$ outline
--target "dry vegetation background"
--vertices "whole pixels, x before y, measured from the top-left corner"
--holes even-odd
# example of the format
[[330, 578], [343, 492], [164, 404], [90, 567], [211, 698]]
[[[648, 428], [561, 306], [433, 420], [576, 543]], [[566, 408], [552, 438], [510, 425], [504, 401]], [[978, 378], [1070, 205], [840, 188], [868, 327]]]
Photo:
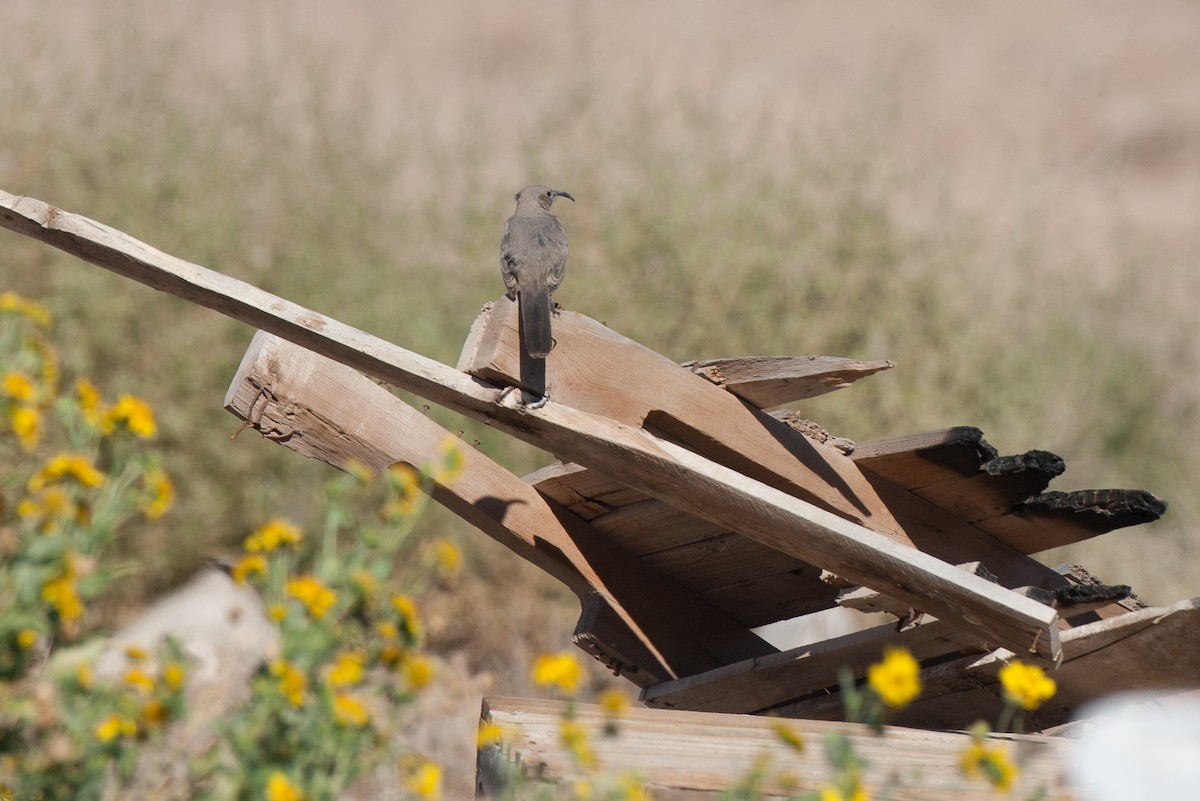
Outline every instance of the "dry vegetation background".
[[[1159, 603], [1198, 593], [1200, 378], [1200, 6], [1190, 2], [814, 4], [773, 2], [343, 3], [137, 2], [7, 2], [0, 17], [0, 186], [106, 222], [174, 254], [238, 277], [450, 364], [481, 304], [500, 295], [497, 243], [516, 188], [539, 181], [570, 190], [580, 202], [561, 209], [573, 246], [567, 279], [557, 299], [678, 360], [736, 354], [823, 354], [896, 359], [897, 369], [801, 408], [836, 433], [859, 440], [957, 424], [978, 425], [1003, 454], [1043, 447], [1065, 457], [1069, 471], [1053, 488], [1146, 487], [1172, 503], [1165, 521], [1045, 556], [1053, 564], [1071, 558]], [[236, 431], [220, 402], [252, 331], [4, 232], [0, 237], [0, 284], [45, 301], [56, 314], [68, 369], [153, 401], [182, 497], [169, 525], [151, 540], [125, 544], [139, 571], [109, 615], [116, 620], [199, 569], [205, 555], [231, 549], [251, 527], [279, 512], [303, 522], [327, 469]], [[436, 600], [434, 629], [443, 651], [464, 650], [475, 669], [494, 671], [497, 691], [523, 692], [532, 653], [565, 646], [577, 611], [571, 598], [474, 531], [457, 528], [471, 564], [460, 591]], [[538, 466], [546, 457], [446, 415], [446, 423], [519, 472]], [[443, 515], [430, 515], [430, 530], [457, 525]]]

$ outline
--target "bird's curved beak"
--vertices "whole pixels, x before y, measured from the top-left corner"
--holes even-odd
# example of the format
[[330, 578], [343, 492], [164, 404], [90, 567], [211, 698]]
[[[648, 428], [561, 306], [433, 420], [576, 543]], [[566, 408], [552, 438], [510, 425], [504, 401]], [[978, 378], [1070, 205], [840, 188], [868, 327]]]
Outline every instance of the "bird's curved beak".
[[567, 192], [563, 191], [556, 190], [552, 190], [552, 195], [555, 197], [564, 197], [573, 201], [574, 202], [575, 200], [572, 195]]

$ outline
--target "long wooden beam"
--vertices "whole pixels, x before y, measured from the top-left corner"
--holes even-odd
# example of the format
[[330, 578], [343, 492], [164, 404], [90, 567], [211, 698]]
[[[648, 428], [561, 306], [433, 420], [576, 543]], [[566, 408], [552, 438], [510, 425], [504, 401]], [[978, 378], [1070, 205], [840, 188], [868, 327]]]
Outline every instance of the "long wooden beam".
[[519, 392], [510, 392], [244, 283], [164, 253], [107, 226], [36, 200], [0, 192], [0, 225], [45, 242], [102, 267], [238, 319], [476, 419], [589, 468], [621, 476], [663, 500], [909, 604], [1020, 653], [1036, 653], [1056, 661], [1060, 651], [1055, 611], [936, 559], [637, 428], [552, 402], [537, 410], [523, 403]]

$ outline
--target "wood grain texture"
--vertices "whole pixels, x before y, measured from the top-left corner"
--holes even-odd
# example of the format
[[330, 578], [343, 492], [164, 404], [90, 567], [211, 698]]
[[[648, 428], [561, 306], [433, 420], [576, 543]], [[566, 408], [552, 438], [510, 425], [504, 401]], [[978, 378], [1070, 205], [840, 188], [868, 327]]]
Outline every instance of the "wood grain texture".
[[[784, 726], [807, 745], [799, 752], [783, 744], [777, 729], [781, 722], [746, 716], [650, 709], [633, 709], [620, 719], [617, 737], [600, 737], [606, 719], [600, 706], [576, 703], [569, 714], [590, 736], [597, 759], [609, 774], [632, 770], [641, 776], [653, 798], [696, 801], [712, 799], [744, 777], [759, 759], [767, 759], [767, 777], [760, 791], [768, 798], [814, 794], [832, 780], [832, 769], [821, 743], [829, 735], [845, 736], [867, 766], [862, 775], [865, 790], [872, 799], [886, 797], [898, 801], [980, 801], [997, 798], [987, 781], [965, 779], [958, 768], [961, 755], [970, 743], [971, 734], [924, 731], [887, 726], [880, 737], [861, 724], [791, 720]], [[497, 785], [500, 764], [509, 760], [533, 782], [566, 786], [583, 777], [558, 733], [568, 710], [559, 702], [525, 699], [491, 698], [484, 700], [481, 718], [508, 732], [505, 745], [489, 750], [480, 756], [478, 781], [488, 797], [503, 797], [502, 787]], [[1011, 792], [1013, 798], [1029, 798], [1041, 786], [1054, 799], [1068, 800], [1063, 765], [1070, 742], [1064, 739], [1029, 735], [992, 736], [989, 744], [1008, 749], [1012, 760], [1020, 753], [1022, 767]], [[787, 785], [778, 779], [784, 771], [794, 778]]]
[[894, 367], [895, 363], [889, 360], [860, 361], [842, 357], [820, 356], [750, 356], [694, 361], [682, 365], [760, 409], [767, 410], [786, 404], [815, 397], [850, 386], [857, 380]]
[[[585, 316], [561, 309], [554, 320], [556, 346], [545, 361], [547, 393], [558, 403], [650, 431], [661, 438], [672, 440], [754, 479], [865, 526], [901, 543], [907, 538], [854, 464], [837, 450], [816, 443], [776, 419], [681, 366]], [[483, 324], [475, 326], [458, 365], [480, 379], [525, 387], [515, 304], [502, 298], [483, 308]]]

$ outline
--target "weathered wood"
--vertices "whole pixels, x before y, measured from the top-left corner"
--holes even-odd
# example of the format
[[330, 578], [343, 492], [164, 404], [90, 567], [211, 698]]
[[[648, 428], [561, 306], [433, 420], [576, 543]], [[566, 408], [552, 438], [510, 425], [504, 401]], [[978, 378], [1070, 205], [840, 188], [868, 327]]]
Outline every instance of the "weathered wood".
[[[581, 644], [641, 685], [743, 659], [748, 651], [764, 654], [775, 650], [740, 625], [622, 549], [474, 449], [459, 444], [463, 471], [450, 482], [432, 485], [433, 498], [567, 585], [580, 597], [590, 618], [604, 627], [598, 632], [583, 626], [577, 633]], [[226, 407], [269, 438], [306, 455], [343, 469], [351, 458], [375, 471], [400, 461], [420, 466], [436, 459], [453, 435], [358, 372], [260, 331], [251, 344], [226, 397]], [[612, 615], [600, 614], [594, 601], [598, 595], [611, 609]], [[612, 625], [615, 617], [628, 627], [629, 635]]]
[[848, 387], [857, 380], [894, 367], [895, 363], [889, 360], [860, 361], [848, 358], [824, 356], [758, 356], [714, 359], [687, 362], [682, 365], [760, 409], [767, 410], [789, 403], [807, 399]]
[[1043, 493], [1015, 506], [1011, 514], [980, 522], [979, 528], [1027, 553], [1034, 553], [1077, 542], [1121, 528], [1156, 521], [1166, 512], [1167, 504], [1146, 491], [1109, 489]]
[[[584, 776], [561, 741], [560, 728], [567, 715], [586, 732], [598, 762], [607, 773], [634, 772], [641, 777], [654, 798], [695, 801], [714, 798], [764, 761], [768, 769], [760, 792], [767, 798], [803, 796], [818, 792], [832, 780], [832, 768], [821, 743], [830, 735], [844, 735], [867, 766], [861, 775], [867, 796], [901, 801], [981, 801], [997, 797], [987, 781], [964, 779], [958, 764], [970, 741], [970, 734], [921, 731], [889, 726], [877, 737], [866, 725], [817, 721], [787, 721], [785, 727], [805, 741], [800, 753], [784, 744], [776, 730], [781, 722], [746, 716], [645, 709], [632, 709], [619, 720], [617, 737], [601, 736], [607, 719], [597, 705], [564, 703], [544, 700], [494, 698], [485, 700], [480, 717], [508, 734], [505, 744], [487, 749], [480, 755], [478, 780], [488, 796], [501, 797], [505, 764], [516, 768], [531, 781], [568, 786]], [[1042, 787], [1050, 798], [1068, 799], [1063, 764], [1070, 741], [1052, 737], [1005, 735], [990, 739], [1022, 765], [1011, 792], [1014, 798], [1030, 798]]]
[[[425, 398], [484, 421], [554, 453], [570, 450], [574, 462], [619, 475], [656, 496], [723, 525], [735, 520], [740, 531], [801, 558], [819, 557], [838, 573], [903, 599], [932, 594], [944, 611], [927, 602], [932, 613], [967, 626], [979, 623], [1017, 651], [1034, 647], [1050, 657], [1058, 651], [1053, 619], [1043, 619], [1030, 601], [986, 587], [947, 586], [943, 564], [918, 554], [879, 535], [770, 487], [649, 434], [555, 402], [535, 411], [514, 394], [231, 278], [168, 255], [118, 231], [34, 199], [0, 195], [0, 224], [158, 289], [217, 310]], [[879, 524], [887, 508], [869, 503], [857, 492], [856, 469], [845, 473], [827, 469], [816, 477], [855, 511]], [[792, 443], [780, 454], [775, 440], [776, 456], [813, 455], [811, 443]], [[747, 411], [749, 407], [685, 370], [686, 375]], [[669, 419], [661, 419], [657, 428], [673, 428]], [[762, 473], [748, 456], [750, 473]], [[603, 327], [593, 323], [590, 330], [604, 332]]]
[[1007, 514], [1014, 505], [1044, 491], [1051, 480], [1063, 472], [1066, 467], [1060, 457], [1045, 451], [1031, 451], [1020, 455], [1000, 457], [974, 427], [959, 427], [858, 444], [851, 458], [860, 465], [970, 523]]
[[[1190, 599], [1163, 608], [1149, 608], [1076, 627], [1063, 633], [1063, 663], [1053, 675], [1058, 687], [1056, 695], [1032, 716], [1033, 726], [1048, 727], [1064, 724], [1083, 703], [1126, 690], [1147, 690], [1169, 694], [1181, 689], [1200, 688], [1200, 599]], [[923, 692], [917, 700], [891, 717], [899, 725], [941, 728], [964, 728], [990, 709], [993, 717], [1004, 703], [997, 676], [999, 669], [1015, 655], [1002, 649], [982, 657], [968, 656], [940, 664], [922, 672]], [[824, 697], [813, 696], [774, 708], [779, 715], [809, 719], [838, 719], [842, 712], [836, 692]]]
[[[872, 529], [900, 543], [908, 540], [853, 463], [837, 450], [815, 443], [766, 413], [655, 352], [578, 313], [560, 309], [555, 318], [555, 347], [545, 361], [549, 396], [560, 404], [648, 430], [664, 439], [672, 440], [754, 479]], [[485, 381], [523, 386], [516, 304], [503, 298], [484, 307], [459, 361], [460, 368]]]
[[959, 652], [962, 646], [953, 638], [953, 627], [932, 618], [926, 618], [900, 632], [896, 623], [889, 623], [716, 669], [703, 674], [685, 677], [645, 688], [641, 700], [652, 707], [735, 713], [763, 713], [799, 698], [837, 691], [839, 673], [845, 669], [860, 677], [870, 664], [879, 661], [886, 647], [906, 647], [919, 661]]

